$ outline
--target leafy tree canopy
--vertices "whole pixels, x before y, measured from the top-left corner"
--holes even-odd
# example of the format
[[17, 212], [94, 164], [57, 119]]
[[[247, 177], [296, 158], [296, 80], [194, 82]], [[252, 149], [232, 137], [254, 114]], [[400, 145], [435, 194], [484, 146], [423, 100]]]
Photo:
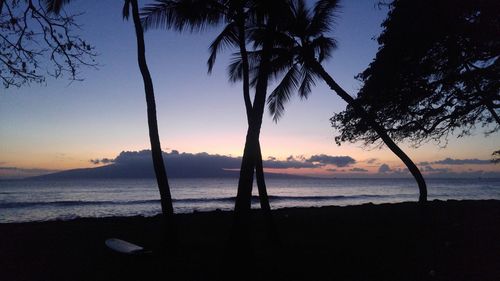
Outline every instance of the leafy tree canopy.
[[75, 21], [76, 15], [70, 15], [65, 13], [53, 14], [51, 8], [60, 10], [60, 4], [65, 1], [54, 1], [55, 7], [46, 7], [46, 1], [18, 0], [0, 0], [0, 80], [5, 88], [12, 86], [19, 87], [28, 83], [43, 83], [47, 76], [59, 77], [66, 74], [71, 80], [80, 80], [79, 72], [80, 66], [96, 66], [94, 59], [96, 55], [94, 47], [73, 32], [80, 27]]
[[[471, 134], [477, 126], [484, 127], [487, 134], [497, 132], [500, 127], [500, 95], [499, 91], [500, 79], [500, 6], [496, 0], [418, 0], [396, 0], [388, 4], [389, 10], [388, 16], [382, 25], [384, 29], [378, 40], [380, 46], [376, 57], [364, 72], [358, 75], [358, 79], [363, 83], [356, 100], [386, 129], [391, 138], [398, 141], [407, 139], [418, 145], [425, 141], [432, 140], [445, 145], [449, 135], [454, 133], [460, 137]], [[335, 138], [337, 143], [363, 140], [366, 145], [378, 143], [379, 136], [358, 117], [352, 107], [348, 106], [346, 110], [333, 116], [331, 120], [333, 127], [339, 130], [340, 135]]]

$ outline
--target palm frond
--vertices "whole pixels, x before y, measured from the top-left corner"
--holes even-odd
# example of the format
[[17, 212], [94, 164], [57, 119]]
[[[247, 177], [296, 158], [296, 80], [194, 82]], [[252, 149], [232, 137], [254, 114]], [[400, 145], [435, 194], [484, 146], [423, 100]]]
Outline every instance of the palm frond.
[[294, 66], [294, 49], [282, 48], [274, 48], [271, 58], [269, 77], [275, 79], [273, 80], [278, 80], [283, 74], [287, 72], [289, 68]]
[[144, 7], [141, 12], [141, 19], [145, 30], [153, 28], [159, 28], [174, 29], [178, 31], [188, 30], [192, 32], [197, 31], [201, 31], [205, 29], [209, 26], [217, 25], [224, 17], [224, 8], [223, 1], [211, 0], [156, 0], [155, 2]]
[[[248, 52], [249, 67], [250, 82], [250, 86], [254, 88], [257, 84], [259, 75], [260, 64], [261, 66], [262, 54], [263, 54], [262, 50], [258, 50], [254, 51]], [[271, 66], [272, 68], [272, 64], [271, 62]]]
[[229, 80], [229, 81], [234, 83], [241, 80], [243, 76], [243, 72], [242, 61], [241, 57], [238, 52], [237, 56], [235, 53], [232, 58], [229, 65], [228, 65], [227, 69]]
[[130, 13], [131, 2], [130, 1], [132, 0], [125, 0], [124, 3], [123, 9], [122, 11], [122, 15], [124, 20], [128, 20]]
[[[232, 54], [232, 58], [228, 66], [227, 70], [230, 82], [234, 83], [243, 79], [243, 68], [242, 63], [241, 56], [239, 52], [236, 53]], [[260, 51], [252, 51], [247, 53], [249, 63], [249, 67], [250, 85], [255, 87], [258, 68], [258, 63], [260, 59]]]
[[297, 43], [291, 35], [287, 32], [273, 32], [272, 34], [273, 44], [275, 48], [293, 48]]
[[207, 62], [208, 69], [208, 73], [211, 73], [216, 60], [217, 54], [227, 47], [232, 46], [238, 46], [238, 39], [236, 25], [234, 22], [227, 25], [224, 29], [214, 40], [211, 44], [209, 48], [210, 52], [210, 56]]
[[262, 28], [255, 28], [251, 34], [251, 39], [257, 47], [261, 46], [267, 36], [272, 35], [274, 44], [273, 54], [271, 58], [271, 69], [268, 76], [280, 81], [267, 100], [269, 110], [275, 122], [283, 116], [286, 102], [290, 100], [295, 90], [302, 99], [307, 99], [319, 77], [310, 63], [321, 62], [330, 57], [332, 52], [337, 46], [336, 42], [333, 38], [327, 37], [323, 34], [331, 30], [339, 7], [338, 0], [319, 0], [313, 9], [308, 8], [304, 0], [290, 0], [289, 14], [292, 15], [284, 32], [279, 33], [273, 30]]
[[258, 49], [262, 47], [263, 46], [265, 41], [269, 39], [268, 38], [272, 37], [272, 32], [265, 27], [256, 25], [257, 26], [253, 26], [246, 31], [248, 40], [253, 43], [252, 44], [254, 49]]
[[288, 71], [285, 75], [282, 80], [269, 96], [267, 102], [270, 113], [276, 123], [283, 115], [285, 110], [284, 105], [287, 101], [289, 101], [293, 93], [299, 86], [299, 80], [301, 75], [299, 71], [298, 66], [293, 65]]
[[299, 95], [301, 99], [307, 99], [309, 94], [310, 94], [312, 86], [315, 86], [315, 73], [306, 66], [302, 65], [300, 73], [302, 74], [300, 86], [298, 90]]
[[310, 45], [314, 51], [317, 56], [318, 60], [320, 63], [326, 59], [330, 58], [332, 53], [337, 47], [337, 43], [335, 39], [330, 37], [320, 36], [314, 39], [313, 39]]
[[310, 10], [306, 7], [304, 0], [297, 0], [291, 1], [290, 10], [292, 15], [292, 19], [289, 23], [287, 27], [289, 33], [293, 34], [294, 36], [301, 37], [306, 36], [306, 33], [311, 20]]
[[247, 7], [249, 10], [249, 20], [254, 24], [270, 25], [268, 24], [273, 21], [273, 25], [277, 23], [282, 22], [287, 19], [290, 6], [289, 1], [265, 0], [253, 0], [248, 2]]
[[340, 9], [339, 0], [320, 0], [315, 4], [313, 16], [308, 30], [308, 34], [312, 36], [318, 36], [331, 31], [336, 21]]

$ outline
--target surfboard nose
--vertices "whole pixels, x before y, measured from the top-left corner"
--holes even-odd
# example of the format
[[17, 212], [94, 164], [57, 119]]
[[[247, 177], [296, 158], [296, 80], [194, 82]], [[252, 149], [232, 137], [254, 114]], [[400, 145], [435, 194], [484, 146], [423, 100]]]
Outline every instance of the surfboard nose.
[[110, 249], [119, 253], [133, 255], [146, 254], [150, 254], [151, 252], [150, 250], [146, 250], [142, 247], [138, 245], [129, 242], [116, 238], [110, 238], [105, 241], [105, 245]]

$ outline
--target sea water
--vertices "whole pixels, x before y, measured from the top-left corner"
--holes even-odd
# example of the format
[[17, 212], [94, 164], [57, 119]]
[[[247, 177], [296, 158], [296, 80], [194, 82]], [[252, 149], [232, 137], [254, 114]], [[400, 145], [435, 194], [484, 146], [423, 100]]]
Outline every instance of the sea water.
[[[0, 181], [0, 223], [55, 220], [82, 217], [132, 216], [136, 215], [151, 216], [160, 213], [159, 193], [154, 179], [121, 179], [119, 180], [74, 180], [32, 181], [28, 180], [12, 181]], [[340, 206], [361, 204], [370, 202], [375, 204], [414, 201], [418, 201], [418, 189], [414, 180], [410, 179], [267, 179], [267, 185], [272, 209], [291, 207], [306, 207], [335, 205]], [[238, 180], [234, 178], [174, 179], [170, 180], [175, 213], [187, 213], [195, 211], [233, 210]], [[429, 200], [468, 199], [500, 199], [500, 179], [427, 179]], [[254, 209], [260, 206], [255, 195], [252, 202]], [[255, 185], [253, 194], [257, 195]]]

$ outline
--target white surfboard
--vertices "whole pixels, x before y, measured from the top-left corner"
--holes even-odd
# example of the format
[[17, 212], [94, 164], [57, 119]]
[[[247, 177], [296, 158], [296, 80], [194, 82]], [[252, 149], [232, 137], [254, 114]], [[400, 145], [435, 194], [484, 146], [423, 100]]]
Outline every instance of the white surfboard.
[[105, 241], [106, 246], [112, 250], [113, 250], [120, 253], [133, 255], [146, 254], [150, 254], [151, 252], [150, 250], [146, 250], [142, 247], [137, 245], [120, 239], [114, 238], [110, 238]]

